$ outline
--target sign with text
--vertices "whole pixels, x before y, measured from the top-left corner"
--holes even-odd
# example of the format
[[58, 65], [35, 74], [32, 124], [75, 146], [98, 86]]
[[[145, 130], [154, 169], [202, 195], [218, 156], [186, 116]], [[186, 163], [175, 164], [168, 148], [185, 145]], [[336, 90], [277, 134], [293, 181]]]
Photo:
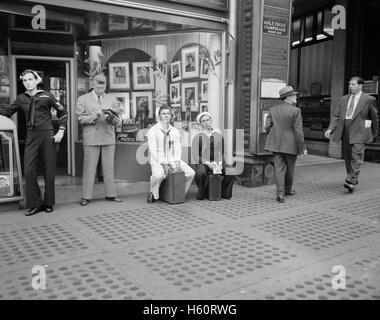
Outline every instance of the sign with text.
[[265, 63], [275, 65], [288, 65], [288, 60], [289, 44], [287, 38], [277, 37], [271, 36], [263, 33], [262, 42], [262, 63]]
[[287, 37], [289, 29], [289, 11], [272, 7], [264, 6], [263, 27], [263, 33]]

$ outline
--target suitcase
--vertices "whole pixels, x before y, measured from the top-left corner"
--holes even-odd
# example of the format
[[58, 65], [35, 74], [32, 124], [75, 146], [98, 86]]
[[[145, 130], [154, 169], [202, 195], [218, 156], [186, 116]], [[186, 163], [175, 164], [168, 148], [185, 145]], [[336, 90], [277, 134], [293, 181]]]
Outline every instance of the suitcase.
[[166, 178], [161, 182], [159, 193], [160, 199], [168, 203], [173, 204], [183, 203], [185, 200], [185, 176], [183, 171], [178, 172], [169, 172]]
[[216, 201], [221, 200], [222, 186], [222, 181], [223, 177], [220, 175], [215, 174], [214, 176], [213, 174], [208, 176], [209, 180], [208, 191], [208, 199], [212, 201]]

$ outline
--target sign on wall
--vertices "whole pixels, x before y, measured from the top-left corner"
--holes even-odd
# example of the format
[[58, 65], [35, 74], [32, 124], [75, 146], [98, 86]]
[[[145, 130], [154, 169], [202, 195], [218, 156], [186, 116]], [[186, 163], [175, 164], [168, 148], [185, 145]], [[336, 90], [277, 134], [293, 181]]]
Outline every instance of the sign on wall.
[[291, 5], [289, 0], [264, 0], [263, 16], [262, 21], [262, 32], [261, 36], [262, 42], [261, 49], [260, 86], [261, 88], [260, 92], [258, 116], [257, 136], [256, 145], [256, 154], [267, 154], [268, 152], [264, 150], [267, 135], [264, 131], [265, 121], [269, 108], [280, 103], [278, 91], [287, 84], [288, 78], [289, 52], [290, 46], [290, 14]]

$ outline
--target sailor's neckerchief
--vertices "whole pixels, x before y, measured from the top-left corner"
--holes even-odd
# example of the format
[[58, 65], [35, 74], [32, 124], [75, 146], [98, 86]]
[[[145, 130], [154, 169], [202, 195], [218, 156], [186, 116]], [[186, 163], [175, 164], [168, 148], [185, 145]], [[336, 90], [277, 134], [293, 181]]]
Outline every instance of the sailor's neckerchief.
[[[172, 149], [172, 153], [174, 157], [174, 150], [173, 146], [174, 142], [171, 140], [170, 133], [170, 129], [171, 131], [170, 124], [167, 130], [162, 127], [161, 122], [159, 125], [159, 128], [164, 135], [164, 138], [163, 142], [164, 146], [164, 155], [166, 159], [168, 156], [168, 150]], [[169, 140], [167, 144], [167, 139], [169, 136]], [[158, 145], [158, 141], [157, 139], [157, 143]]]

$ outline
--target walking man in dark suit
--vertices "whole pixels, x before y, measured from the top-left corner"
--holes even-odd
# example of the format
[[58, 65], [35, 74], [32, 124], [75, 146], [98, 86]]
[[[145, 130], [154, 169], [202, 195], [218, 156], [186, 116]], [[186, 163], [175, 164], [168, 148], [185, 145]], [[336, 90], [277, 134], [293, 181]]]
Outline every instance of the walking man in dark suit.
[[275, 170], [277, 194], [276, 200], [281, 203], [285, 203], [284, 195], [294, 195], [295, 191], [293, 190], [294, 172], [297, 155], [302, 154], [306, 156], [307, 152], [304, 140], [303, 129], [301, 114], [301, 110], [295, 106], [297, 102], [297, 96], [298, 92], [295, 92], [292, 86], [286, 86], [279, 91], [280, 98], [284, 102], [270, 108], [265, 125], [265, 130], [268, 134], [265, 147], [265, 150], [273, 152], [273, 157]]
[[376, 103], [376, 98], [362, 92], [362, 88], [364, 83], [363, 79], [359, 77], [353, 77], [349, 82], [349, 88], [350, 94], [343, 96], [340, 100], [335, 112], [332, 117], [329, 127], [325, 132], [325, 136], [329, 139], [332, 135], [332, 141], [338, 143], [342, 138], [343, 150], [343, 156], [345, 161], [347, 176], [345, 180], [344, 186], [350, 193], [354, 192], [355, 187], [358, 183], [358, 177], [360, 172], [360, 168], [364, 160], [364, 154], [365, 144], [370, 142], [377, 137], [379, 124]]

